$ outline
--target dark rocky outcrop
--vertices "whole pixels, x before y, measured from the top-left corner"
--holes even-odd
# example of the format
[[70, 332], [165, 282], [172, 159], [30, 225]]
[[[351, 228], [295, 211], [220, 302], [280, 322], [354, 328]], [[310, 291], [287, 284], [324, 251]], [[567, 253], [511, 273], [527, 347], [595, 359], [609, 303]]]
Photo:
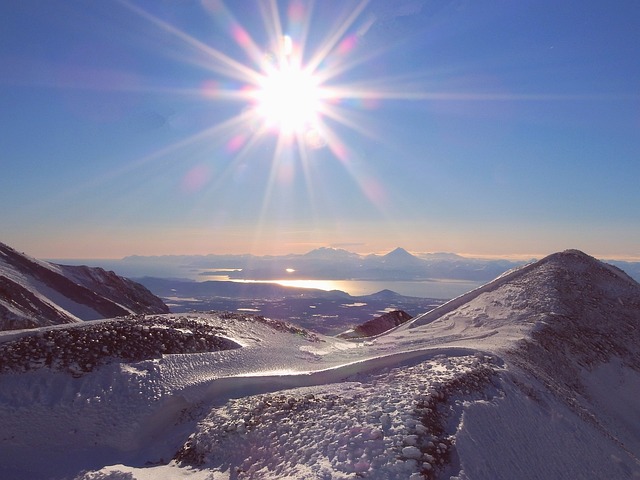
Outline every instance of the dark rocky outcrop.
[[412, 318], [409, 314], [401, 310], [396, 310], [384, 314], [355, 327], [349, 331], [339, 334], [338, 337], [347, 339], [362, 338], [370, 337], [381, 334], [395, 327], [404, 323]]

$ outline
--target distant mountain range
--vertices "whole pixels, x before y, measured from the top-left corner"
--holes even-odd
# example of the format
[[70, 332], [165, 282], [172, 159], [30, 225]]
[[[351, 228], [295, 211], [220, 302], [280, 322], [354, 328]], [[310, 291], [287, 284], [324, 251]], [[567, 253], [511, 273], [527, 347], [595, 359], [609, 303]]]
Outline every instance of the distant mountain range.
[[451, 253], [438, 253], [415, 255], [400, 247], [384, 255], [361, 255], [340, 249], [322, 247], [303, 254], [294, 254], [273, 256], [237, 255], [199, 255], [129, 256], [119, 260], [90, 260], [86, 259], [75, 261], [107, 268], [130, 278], [140, 278], [145, 276], [163, 278], [186, 278], [195, 279], [213, 275], [223, 275], [231, 279], [271, 280], [296, 279], [386, 281], [457, 280], [480, 282], [488, 281], [507, 270], [522, 265], [527, 262], [501, 259], [482, 259], [465, 257]]
[[[204, 277], [219, 276], [234, 280], [290, 280], [305, 279], [328, 280], [386, 281], [456, 280], [474, 282], [486, 282], [511, 269], [536, 260], [521, 260], [474, 258], [446, 252], [413, 254], [402, 248], [397, 248], [384, 255], [373, 254], [362, 255], [342, 249], [322, 247], [303, 254], [273, 255], [259, 256], [247, 254], [237, 255], [220, 255], [216, 254], [202, 255], [128, 256], [121, 259], [108, 260], [102, 259], [50, 260], [57, 263], [84, 264], [99, 266], [129, 278], [149, 277], [198, 280]], [[623, 269], [634, 279], [640, 280], [640, 262], [604, 260]]]
[[140, 284], [100, 268], [60, 265], [34, 259], [0, 243], [0, 330], [20, 329], [78, 322], [133, 314], [168, 313], [168, 308], [161, 300]]
[[[275, 279], [284, 277], [291, 278], [408, 281], [415, 280], [450, 279], [477, 281], [487, 281], [509, 269], [525, 263], [502, 260], [493, 260], [473, 259], [451, 254], [445, 255], [428, 255], [422, 258], [412, 254], [402, 248], [397, 248], [384, 255], [368, 255], [364, 256], [338, 249], [323, 248], [315, 250], [303, 255], [291, 255], [276, 257], [254, 257], [236, 270], [229, 273], [230, 278]], [[215, 264], [221, 257], [210, 258], [206, 260]]]

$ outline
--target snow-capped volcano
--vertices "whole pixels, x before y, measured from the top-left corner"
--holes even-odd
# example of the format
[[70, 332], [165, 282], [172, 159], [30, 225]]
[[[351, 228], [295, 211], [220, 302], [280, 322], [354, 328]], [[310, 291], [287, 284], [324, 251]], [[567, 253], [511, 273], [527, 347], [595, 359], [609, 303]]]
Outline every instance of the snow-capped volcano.
[[[174, 479], [320, 479], [337, 478], [494, 480], [499, 479], [628, 479], [640, 477], [640, 409], [637, 401], [640, 390], [640, 286], [621, 271], [577, 251], [565, 251], [507, 273], [485, 285], [374, 338], [351, 341], [317, 334], [261, 317], [208, 313], [119, 319], [0, 335], [0, 439], [0, 477], [10, 479]], [[148, 336], [154, 347], [142, 356], [113, 355], [120, 340], [133, 348]], [[98, 359], [85, 369], [68, 368], [73, 362], [88, 356]], [[59, 348], [69, 335], [77, 339], [71, 347]], [[26, 352], [9, 362], [18, 347]]]
[[168, 307], [142, 285], [102, 269], [83, 266], [69, 266], [59, 265], [34, 259], [0, 243], [0, 330], [9, 330], [70, 323], [137, 313], [168, 313]]

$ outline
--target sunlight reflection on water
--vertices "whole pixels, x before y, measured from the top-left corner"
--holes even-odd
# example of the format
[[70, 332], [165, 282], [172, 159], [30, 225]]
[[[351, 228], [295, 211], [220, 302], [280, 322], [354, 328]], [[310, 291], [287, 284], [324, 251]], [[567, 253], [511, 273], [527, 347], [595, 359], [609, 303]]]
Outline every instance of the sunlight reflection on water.
[[384, 281], [350, 280], [284, 279], [261, 280], [247, 279], [231, 279], [225, 275], [203, 275], [198, 278], [199, 281], [211, 280], [240, 282], [245, 283], [274, 283], [286, 286], [301, 288], [313, 288], [327, 291], [336, 290], [344, 291], [354, 296], [369, 295], [387, 289], [406, 296], [429, 298], [450, 299], [463, 294], [481, 285], [481, 282], [451, 280], [445, 279], [417, 281]]

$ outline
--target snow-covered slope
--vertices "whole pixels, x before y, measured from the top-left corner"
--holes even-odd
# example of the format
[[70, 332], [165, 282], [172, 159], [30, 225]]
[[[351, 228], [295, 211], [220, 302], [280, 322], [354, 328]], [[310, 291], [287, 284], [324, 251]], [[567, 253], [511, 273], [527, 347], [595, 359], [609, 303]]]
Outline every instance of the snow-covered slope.
[[284, 323], [258, 317], [210, 313], [128, 318], [0, 334], [0, 479], [143, 479], [340, 478], [493, 480], [498, 479], [640, 479], [640, 286], [619, 270], [577, 251], [566, 251], [508, 273], [490, 283], [375, 338], [357, 341], [320, 336]]
[[54, 264], [34, 259], [0, 243], [0, 330], [11, 330], [77, 322], [137, 313], [167, 313], [168, 309], [162, 301], [140, 284], [101, 269], [82, 266], [67, 266]]

